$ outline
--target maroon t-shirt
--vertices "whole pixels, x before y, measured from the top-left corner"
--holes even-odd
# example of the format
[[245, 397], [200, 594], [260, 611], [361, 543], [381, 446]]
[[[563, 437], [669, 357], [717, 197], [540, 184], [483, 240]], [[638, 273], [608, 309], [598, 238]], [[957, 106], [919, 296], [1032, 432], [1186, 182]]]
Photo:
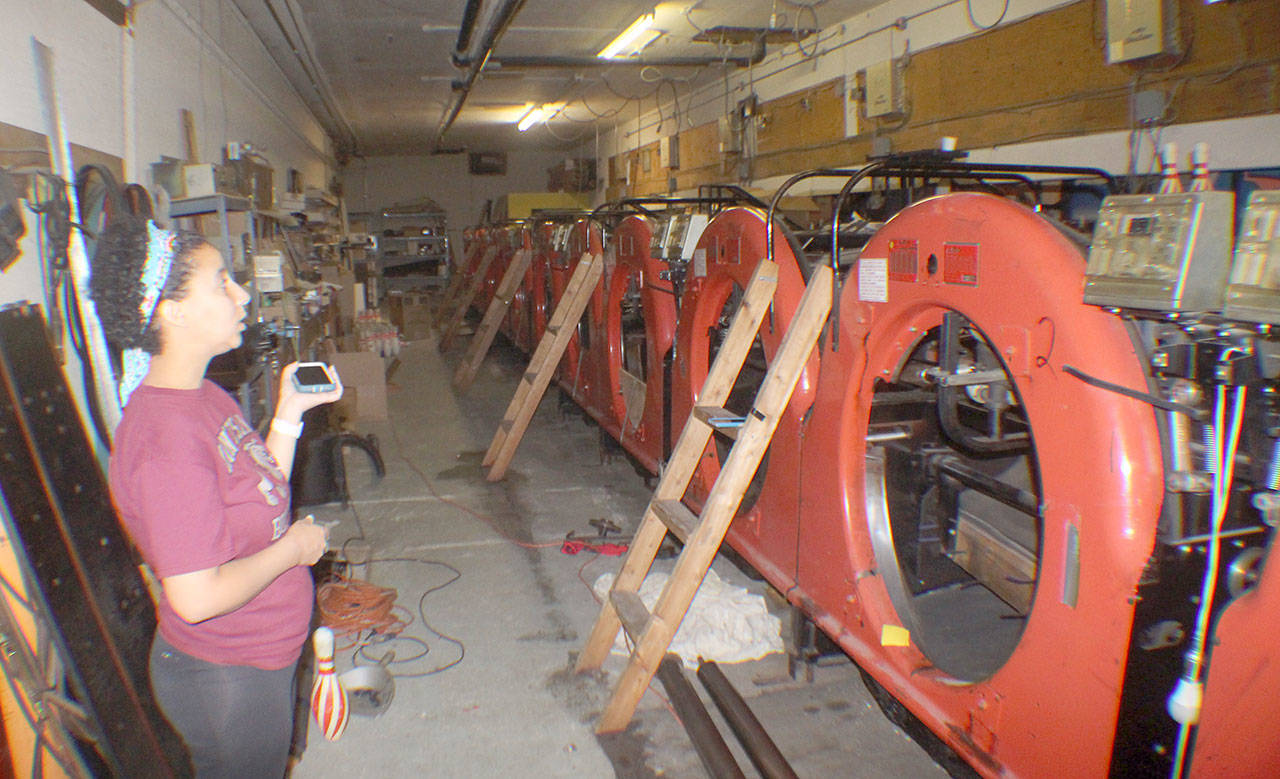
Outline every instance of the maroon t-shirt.
[[[109, 467], [110, 490], [126, 529], [159, 579], [211, 568], [260, 551], [285, 533], [290, 523], [289, 483], [260, 437], [248, 426], [231, 396], [206, 379], [198, 390], [178, 390], [141, 386], [132, 394], [117, 431]], [[312, 579], [308, 567], [296, 566], [281, 575], [250, 601], [234, 611], [192, 625], [178, 616], [164, 596], [159, 603], [159, 630], [166, 640], [183, 652], [211, 662], [280, 670], [297, 660], [308, 633], [313, 599]]]

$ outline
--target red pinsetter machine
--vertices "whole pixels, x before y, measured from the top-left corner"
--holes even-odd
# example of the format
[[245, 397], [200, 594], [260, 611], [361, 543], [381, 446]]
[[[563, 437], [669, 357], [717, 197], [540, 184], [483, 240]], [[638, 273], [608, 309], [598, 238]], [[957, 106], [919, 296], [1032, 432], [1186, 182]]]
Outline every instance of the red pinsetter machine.
[[[726, 540], [855, 662], [884, 710], [958, 776], [1273, 776], [1280, 761], [1280, 648], [1280, 566], [1267, 564], [1280, 516], [1280, 308], [1280, 195], [1256, 191], [1240, 209], [1224, 191], [1121, 196], [1108, 174], [1094, 169], [968, 163], [943, 155], [882, 159], [859, 171], [815, 171], [792, 178], [768, 207], [731, 207], [715, 214], [696, 239], [667, 212], [626, 213], [614, 226], [603, 277], [559, 368], [559, 385], [649, 470], [656, 471], [691, 409], [747, 281], [766, 255], [779, 265], [775, 299], [725, 409], [744, 418], [817, 262], [833, 264], [838, 282], [828, 325], [804, 370]], [[583, 253], [607, 252], [604, 232], [595, 220], [553, 230], [545, 263], [525, 281], [549, 314]], [[845, 180], [826, 227], [811, 233], [772, 215], [792, 184], [817, 175]], [[1092, 236], [1079, 232], [1042, 202], [1040, 177], [1096, 182], [1107, 191]], [[711, 442], [684, 499], [698, 509], [728, 446]]]
[[[1280, 570], [1266, 564], [1280, 513], [1280, 347], [1269, 327], [1280, 322], [1280, 199], [1256, 194], [1244, 213], [1232, 274], [1232, 193], [1111, 196], [1104, 201], [1092, 241], [1008, 198], [964, 191], [907, 205], [855, 248], [845, 248], [858, 227], [833, 218], [830, 242], [842, 280], [828, 331], [772, 442], [757, 495], [734, 522], [729, 541], [856, 662], [886, 711], [941, 756], [985, 776], [1269, 776], [1280, 763], [1280, 652], [1272, 639], [1280, 628]], [[717, 311], [732, 296], [738, 267], [752, 267], [771, 241], [781, 275], [774, 311], [781, 329], [797, 296], [806, 253], [761, 215], [739, 209], [714, 220], [700, 242], [707, 274], [681, 308], [679, 403], [698, 385]], [[835, 214], [857, 182], [870, 176], [1016, 180], [1037, 173], [1071, 175], [1066, 169], [927, 161], [880, 162], [849, 177]], [[760, 336], [766, 361], [771, 339], [767, 321]]]
[[[557, 383], [575, 402], [597, 420], [601, 417], [605, 402], [599, 397], [603, 364], [603, 351], [601, 341], [605, 276], [592, 293], [585, 311], [564, 353], [557, 376]], [[552, 274], [556, 302], [560, 299], [577, 264], [586, 253], [603, 254], [605, 250], [605, 238], [600, 224], [585, 218], [575, 222], [566, 234], [562, 261], [553, 265]]]

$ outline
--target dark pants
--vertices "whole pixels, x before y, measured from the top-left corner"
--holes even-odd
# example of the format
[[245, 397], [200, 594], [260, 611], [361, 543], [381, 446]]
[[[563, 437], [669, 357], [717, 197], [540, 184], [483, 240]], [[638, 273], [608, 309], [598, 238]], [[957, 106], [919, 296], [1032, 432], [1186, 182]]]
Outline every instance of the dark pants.
[[198, 779], [278, 779], [285, 774], [293, 726], [295, 664], [280, 670], [269, 671], [247, 666], [214, 664], [188, 655], [173, 647], [157, 633], [150, 654], [150, 674], [156, 701], [189, 748]]

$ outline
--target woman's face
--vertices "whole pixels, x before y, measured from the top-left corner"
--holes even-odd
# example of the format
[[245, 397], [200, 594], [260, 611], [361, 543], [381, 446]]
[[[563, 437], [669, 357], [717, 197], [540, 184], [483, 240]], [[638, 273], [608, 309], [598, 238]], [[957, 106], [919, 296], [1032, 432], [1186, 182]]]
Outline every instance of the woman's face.
[[191, 252], [188, 259], [193, 269], [186, 283], [185, 295], [181, 300], [169, 301], [182, 309], [184, 326], [179, 336], [193, 346], [206, 348], [211, 356], [236, 348], [241, 344], [246, 312], [245, 306], [250, 300], [249, 294], [228, 276], [221, 253], [212, 246], [205, 244]]

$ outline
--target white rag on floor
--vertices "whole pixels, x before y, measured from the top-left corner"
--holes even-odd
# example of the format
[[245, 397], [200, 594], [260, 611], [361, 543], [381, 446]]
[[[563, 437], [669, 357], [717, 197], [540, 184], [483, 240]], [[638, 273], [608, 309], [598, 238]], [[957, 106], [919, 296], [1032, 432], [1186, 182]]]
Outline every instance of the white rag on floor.
[[[785, 651], [781, 636], [781, 620], [769, 613], [763, 595], [749, 593], [745, 588], [724, 583], [711, 569], [706, 575], [670, 647], [670, 651], [679, 655], [687, 668], [696, 668], [700, 658], [725, 663], [731, 663], [757, 659], [769, 653]], [[669, 577], [666, 572], [651, 572], [640, 587], [639, 594], [646, 607], [652, 611]], [[596, 595], [602, 599], [607, 597], [615, 577], [614, 573], [604, 573], [592, 585]], [[620, 630], [611, 652], [629, 656], [630, 651], [625, 641], [625, 631]]]

